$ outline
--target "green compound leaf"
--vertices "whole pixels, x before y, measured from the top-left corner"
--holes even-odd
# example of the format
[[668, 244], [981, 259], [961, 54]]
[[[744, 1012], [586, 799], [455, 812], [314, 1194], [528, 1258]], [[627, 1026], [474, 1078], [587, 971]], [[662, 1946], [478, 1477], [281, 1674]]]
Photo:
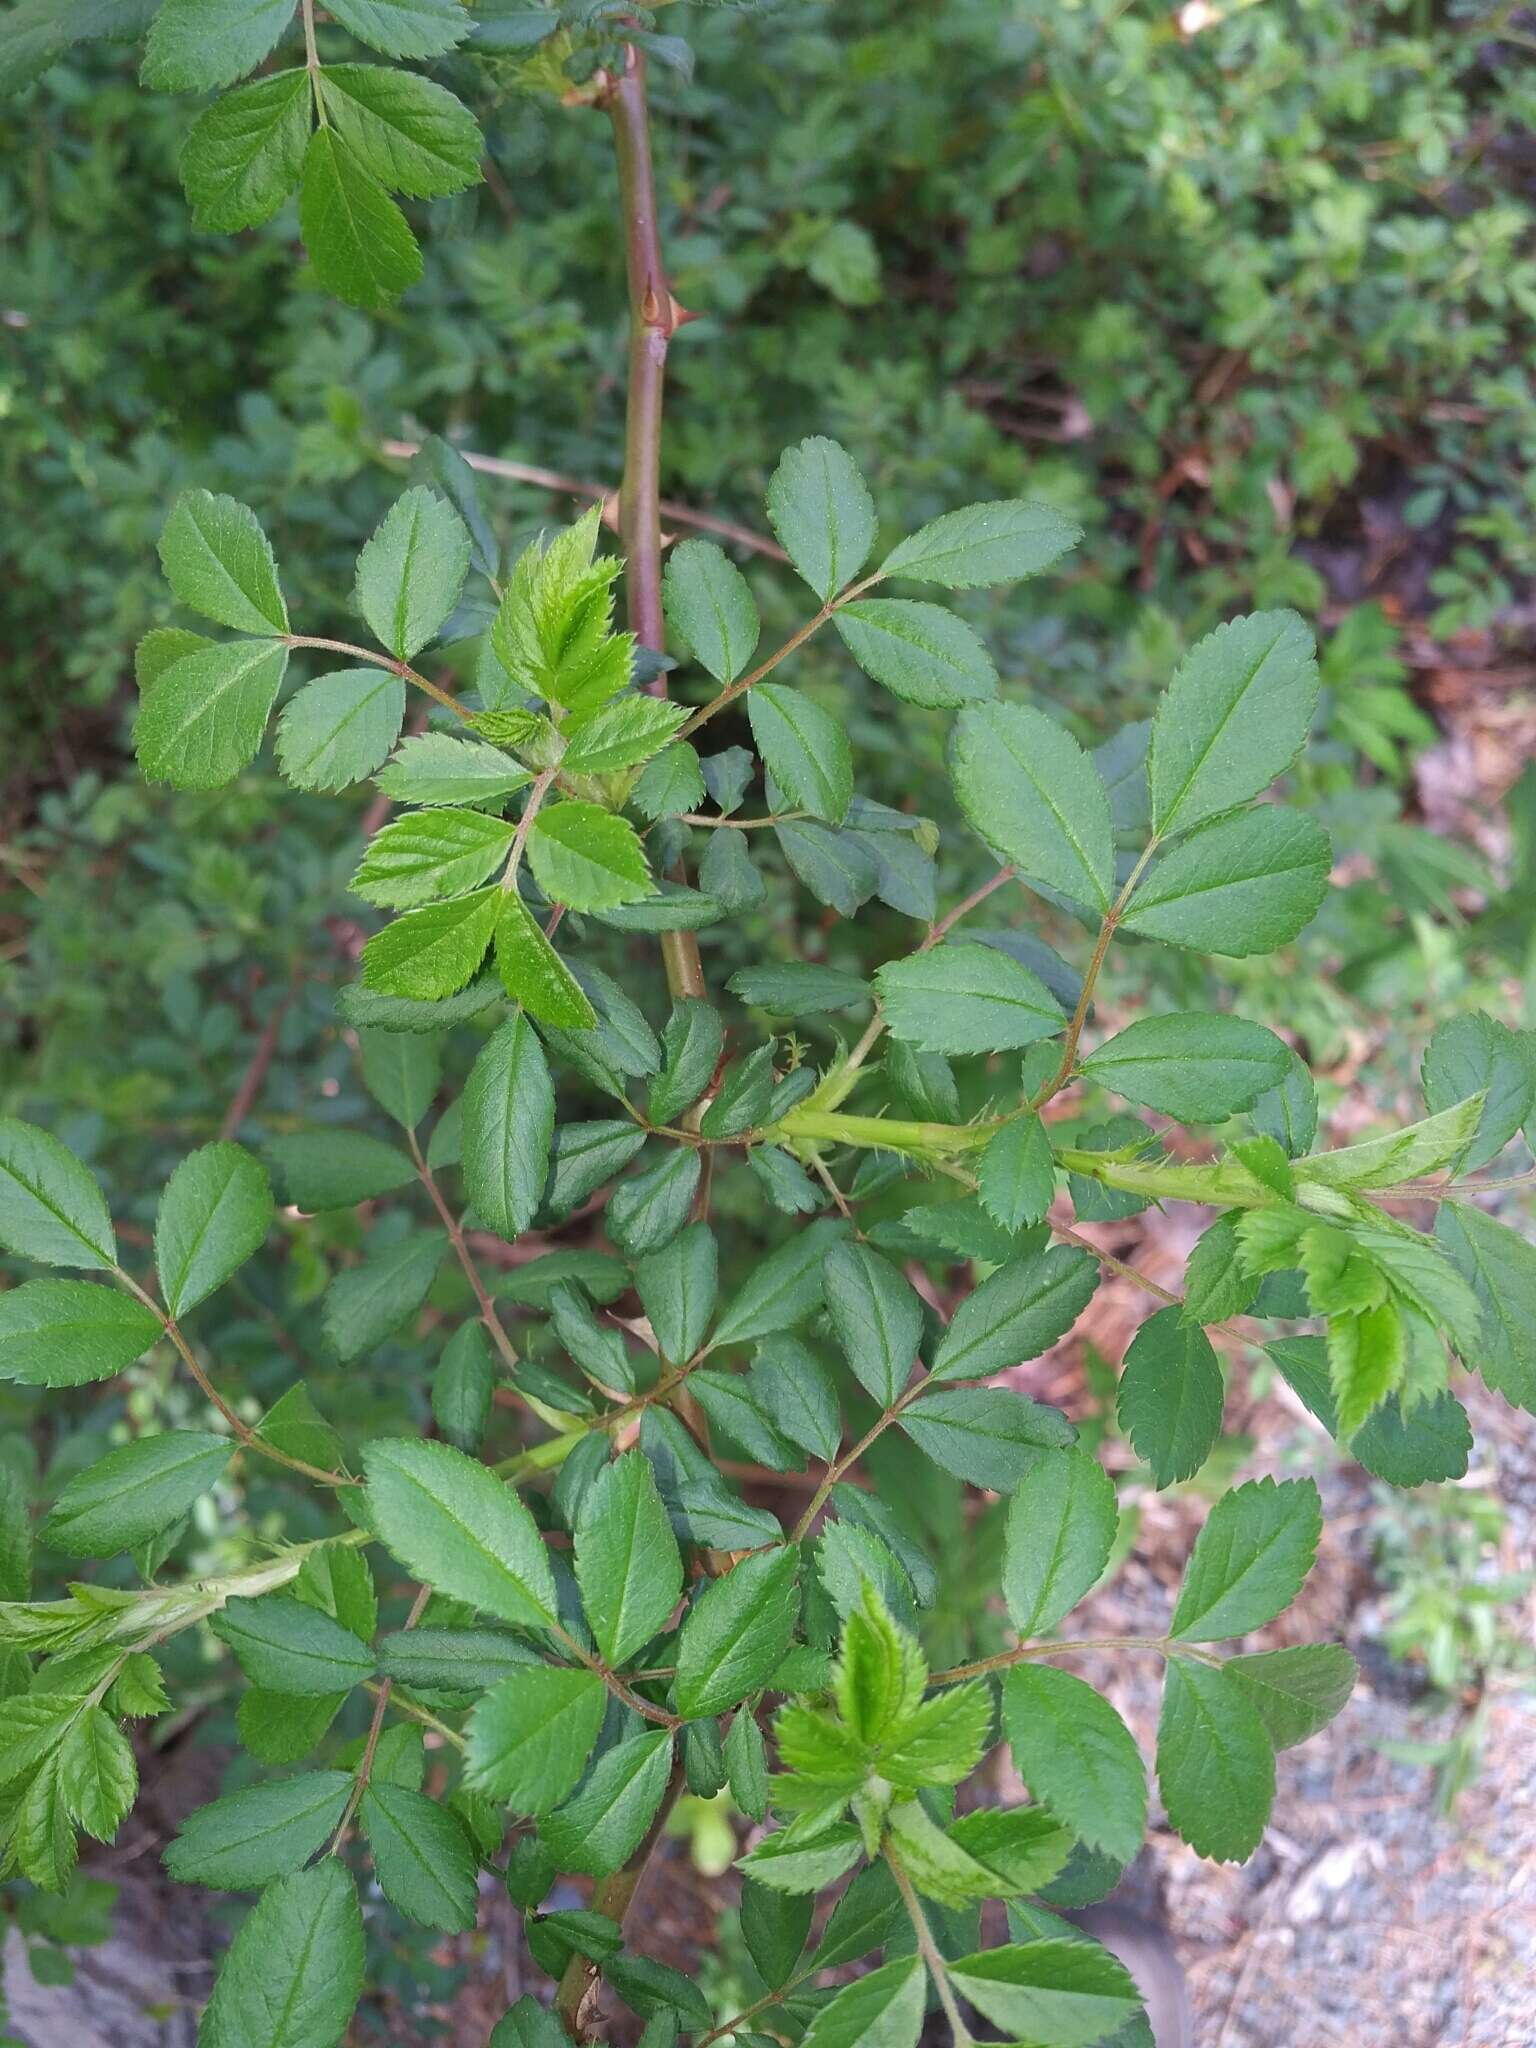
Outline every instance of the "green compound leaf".
[[1024, 1477], [1008, 1508], [1001, 1586], [1009, 1615], [1023, 1642], [1047, 1633], [1089, 1592], [1103, 1572], [1111, 1553], [1118, 1524], [1115, 1486], [1095, 1458], [1074, 1447], [1044, 1455]]
[[1021, 1946], [997, 1948], [966, 1957], [949, 1966], [949, 1978], [959, 1994], [998, 2026], [1024, 2040], [1050, 2041], [1057, 2048], [1085, 2048], [1126, 2025], [1142, 2007], [1141, 1995], [1125, 1966], [1104, 1947], [1075, 1938], [1033, 1940]]
[[224, 95], [200, 115], [188, 134], [180, 154], [179, 171], [197, 229], [228, 233], [259, 225], [273, 217], [299, 182], [313, 119], [309, 74], [303, 69], [292, 69], [262, 78]]
[[657, 894], [640, 840], [628, 821], [591, 803], [565, 800], [536, 814], [528, 840], [528, 859], [539, 886], [550, 899], [579, 911], [600, 911]]
[[780, 1016], [803, 1016], [848, 1008], [869, 1001], [869, 982], [854, 974], [811, 963], [785, 962], [737, 969], [726, 986], [745, 1003]]
[[1140, 884], [1122, 921], [1125, 930], [1201, 952], [1240, 957], [1273, 951], [1293, 940], [1314, 916], [1326, 893], [1332, 856], [1328, 837], [1308, 816], [1266, 804], [1248, 812], [1210, 822], [1163, 854]]
[[636, 1449], [604, 1467], [584, 1497], [575, 1530], [575, 1570], [587, 1619], [602, 1655], [611, 1665], [621, 1666], [664, 1628], [684, 1589], [680, 1551], [647, 1458]]
[[516, 1626], [546, 1626], [556, 1618], [557, 1596], [549, 1562], [532, 1516], [522, 1501], [476, 1460], [442, 1443], [391, 1441], [372, 1444], [364, 1452], [370, 1511], [382, 1541], [418, 1580]]
[[142, 637], [136, 645], [134, 657], [135, 682], [142, 695], [147, 695], [166, 670], [185, 655], [202, 651], [216, 644], [209, 636], [183, 628], [166, 627], [153, 629]]
[[1447, 1202], [1440, 1207], [1435, 1234], [1475, 1292], [1483, 1316], [1477, 1355], [1465, 1361], [1481, 1374], [1486, 1383], [1511, 1403], [1536, 1414], [1536, 1247], [1500, 1221], [1466, 1204]]
[[1282, 610], [1236, 618], [1205, 637], [1187, 655], [1159, 703], [1150, 738], [1148, 768], [1153, 826], [1160, 837], [1186, 831], [1258, 794], [1288, 767], [1305, 740], [1317, 699], [1319, 679], [1312, 633], [1296, 613]]
[[480, 181], [483, 140], [474, 117], [453, 94], [418, 74], [387, 66], [346, 64], [324, 67], [319, 74], [320, 91], [330, 119], [363, 168], [387, 189], [421, 199], [457, 193]]
[[302, 236], [319, 281], [338, 297], [365, 310], [382, 310], [422, 276], [421, 251], [403, 213], [376, 178], [368, 172], [335, 128], [318, 127], [305, 151], [299, 209]]
[[473, 20], [458, 0], [340, 0], [327, 11], [364, 43], [390, 57], [416, 59], [444, 55], [472, 32]]
[[[1431, 1401], [1422, 1402], [1406, 1417], [1399, 1398], [1393, 1395], [1373, 1413], [1348, 1443], [1349, 1451], [1367, 1471], [1393, 1485], [1408, 1487], [1465, 1476], [1472, 1443], [1470, 1424], [1464, 1409], [1449, 1393], [1443, 1393]], [[1317, 1336], [1280, 1340], [1265, 1348], [1299, 1398], [1333, 1436], [1339, 1435], [1337, 1407], [1330, 1379], [1325, 1340]]]
[[1257, 1711], [1275, 1750], [1296, 1746], [1318, 1732], [1340, 1713], [1348, 1700], [1358, 1676], [1358, 1666], [1349, 1652], [1339, 1644], [1310, 1644], [1226, 1659], [1223, 1674], [1238, 1685]]
[[1053, 507], [1034, 501], [1018, 499], [979, 503], [939, 517], [899, 544], [881, 566], [881, 578], [900, 576], [956, 588], [982, 587], [1018, 581], [1041, 572], [1071, 550], [1083, 536], [1079, 527]]
[[134, 749], [146, 778], [197, 791], [218, 788], [233, 780], [255, 758], [287, 666], [288, 648], [270, 639], [219, 643], [179, 659], [167, 669], [141, 704], [134, 726]]
[[922, 1305], [914, 1289], [896, 1267], [867, 1245], [846, 1241], [831, 1248], [823, 1267], [824, 1298], [844, 1355], [856, 1377], [882, 1408], [890, 1407], [909, 1380], [922, 1335]]
[[379, 1886], [388, 1902], [419, 1924], [449, 1932], [464, 1932], [475, 1925], [478, 1901], [478, 1861], [461, 1821], [445, 1807], [410, 1787], [392, 1784], [375, 1772], [361, 1801], [358, 1818], [367, 1837]]
[[836, 826], [848, 812], [853, 786], [851, 746], [844, 725], [795, 689], [764, 682], [748, 695], [747, 705], [754, 742], [769, 773], [792, 805]]
[[569, 775], [609, 774], [641, 764], [663, 747], [687, 715], [683, 706], [647, 696], [620, 696], [565, 722], [566, 749], [561, 761], [562, 770]]
[[1113, 1706], [1079, 1678], [1043, 1664], [1021, 1664], [1009, 1672], [1003, 1684], [1003, 1724], [1024, 1784], [1085, 1844], [1124, 1864], [1141, 1848], [1146, 1819], [1147, 1795], [1145, 1768], [1131, 1734]]
[[1189, 1323], [1211, 1324], [1245, 1312], [1253, 1304], [1259, 1281], [1244, 1267], [1237, 1228], [1230, 1216], [1221, 1216], [1196, 1241], [1186, 1266], [1183, 1317]]
[[490, 1416], [496, 1380], [496, 1369], [485, 1328], [478, 1322], [467, 1322], [456, 1331], [445, 1347], [433, 1375], [431, 1393], [433, 1418], [444, 1437], [460, 1449], [473, 1452], [481, 1443]]
[[0, 1245], [21, 1257], [44, 1264], [87, 1269], [111, 1268], [116, 1262], [116, 1239], [106, 1201], [93, 1176], [57, 1139], [39, 1127], [10, 1118], [0, 1119]]
[[1536, 1067], [1522, 1038], [1480, 1011], [1448, 1019], [1437, 1028], [1423, 1057], [1422, 1074], [1426, 1105], [1432, 1113], [1442, 1113], [1478, 1095], [1483, 1098], [1482, 1112], [1474, 1137], [1456, 1165], [1457, 1172], [1469, 1172], [1492, 1161], [1530, 1116], [1536, 1091]]
[[265, 1150], [291, 1203], [313, 1215], [327, 1208], [351, 1208], [414, 1182], [417, 1169], [399, 1147], [356, 1130], [296, 1130], [290, 1136], [272, 1140]]
[[1215, 1504], [1196, 1541], [1169, 1628], [1172, 1638], [1198, 1642], [1216, 1641], [1248, 1633], [1273, 1619], [1295, 1598], [1313, 1563], [1322, 1527], [1321, 1501], [1312, 1480], [1275, 1481], [1266, 1477], [1229, 1491]]
[[364, 986], [381, 994], [430, 1002], [456, 994], [475, 975], [491, 942], [505, 899], [499, 887], [491, 886], [451, 901], [407, 912], [367, 941], [362, 956]]
[[283, 774], [294, 787], [314, 791], [336, 791], [375, 774], [397, 741], [404, 716], [406, 688], [402, 679], [386, 671], [368, 668], [341, 671], [318, 678], [294, 694], [279, 717], [274, 748]]
[[1222, 1671], [1175, 1655], [1167, 1664], [1157, 1747], [1157, 1775], [1165, 1809], [1174, 1828], [1199, 1854], [1221, 1862], [1246, 1862], [1263, 1836], [1275, 1790], [1274, 1752], [1264, 1722], [1245, 1690]]
[[269, 1594], [259, 1598], [229, 1600], [210, 1620], [211, 1631], [228, 1645], [251, 1683], [298, 1697], [311, 1698], [343, 1693], [374, 1675], [375, 1659], [367, 1644], [329, 1615], [286, 1594]]
[[378, 1644], [379, 1671], [412, 1688], [472, 1693], [489, 1690], [513, 1674], [526, 1672], [539, 1661], [535, 1652], [509, 1633], [487, 1627], [439, 1628], [429, 1626], [384, 1636]]
[[837, 631], [859, 667], [901, 699], [924, 707], [951, 708], [996, 697], [998, 684], [997, 670], [982, 640], [969, 625], [941, 606], [904, 600], [858, 599], [833, 614]]
[[463, 1095], [463, 1162], [466, 1186], [477, 1213], [488, 1226], [510, 1242], [526, 1230], [541, 1199], [549, 1169], [555, 1108], [553, 1087], [542, 1046], [527, 1017], [518, 1014], [501, 1025], [477, 1057]]
[[362, 1920], [352, 1878], [340, 1861], [329, 1857], [311, 1868], [281, 1878], [266, 1891], [242, 1926], [225, 1958], [200, 2027], [199, 2039], [218, 2048], [335, 2048], [347, 2029], [362, 1988], [365, 1952]]
[[950, 943], [883, 965], [874, 976], [888, 1028], [895, 1038], [930, 1052], [959, 1054], [1005, 1050], [1024, 1046], [1058, 1033], [1067, 1021], [1056, 999], [1036, 974], [999, 949], [973, 942]]
[[806, 1898], [796, 1899], [776, 1892], [748, 1878], [743, 1881], [741, 1896], [741, 1931], [747, 1950], [768, 1988], [778, 1989], [789, 1980], [803, 1951], [812, 1916], [812, 1903]]
[[1118, 1394], [1118, 1420], [1139, 1456], [1147, 1461], [1159, 1489], [1193, 1476], [1208, 1457], [1220, 1432], [1225, 1387], [1216, 1354], [1202, 1328], [1184, 1325], [1177, 1306], [1159, 1311], [1142, 1324], [1126, 1353]]
[[[400, 121], [392, 148], [409, 145], [413, 161], [418, 147], [443, 167], [443, 174], [467, 164], [471, 151], [469, 134], [463, 127], [459, 113], [445, 113], [441, 127], [425, 118], [425, 104], [413, 87], [429, 83], [410, 73], [367, 66], [368, 88], [364, 96], [370, 111], [388, 120], [399, 103], [405, 105], [409, 118]], [[411, 475], [440, 493], [452, 504], [472, 536], [472, 565], [488, 579], [497, 579], [500, 563], [500, 547], [483, 505], [475, 470], [456, 446], [434, 433], [423, 440], [411, 464]], [[343, 93], [359, 105], [359, 89], [345, 66], [328, 68], [325, 80], [343, 79]], [[476, 127], [473, 142], [474, 170], [478, 176], [481, 142]], [[413, 88], [400, 103], [394, 95], [402, 78]], [[429, 166], [422, 165], [421, 175], [432, 175]], [[422, 108], [422, 120], [415, 119], [415, 108]]]
[[82, 1281], [39, 1279], [0, 1293], [0, 1378], [34, 1386], [69, 1387], [108, 1378], [141, 1357], [162, 1334], [161, 1320], [150, 1308], [106, 1286]]
[[297, 0], [165, 0], [150, 30], [141, 75], [144, 84], [154, 90], [174, 92], [203, 91], [231, 83], [249, 72], [270, 52], [294, 18]]
[[1061, 1448], [1073, 1441], [1074, 1429], [1059, 1413], [1005, 1387], [944, 1388], [915, 1400], [902, 1414], [901, 1427], [917, 1446], [943, 1469], [975, 1485], [1001, 1492], [1015, 1488], [1045, 1450]]
[[[393, 1120], [407, 1130], [415, 1129], [431, 1107], [442, 1079], [441, 1036], [416, 1032], [365, 1028], [358, 1031], [363, 1080], [370, 1094]], [[464, 1021], [450, 1015], [449, 1021]]]
[[339, 1822], [353, 1781], [350, 1773], [334, 1770], [303, 1772], [289, 1779], [255, 1784], [199, 1808], [182, 1822], [178, 1834], [163, 1853], [166, 1870], [178, 1883], [199, 1884], [220, 1890], [239, 1890], [263, 1886], [302, 1867], [328, 1840]]
[[406, 738], [378, 778], [379, 790], [401, 801], [420, 805], [495, 804], [530, 783], [532, 774], [496, 747], [439, 733], [427, 733]]
[[1059, 724], [1032, 708], [1014, 703], [969, 707], [956, 722], [950, 748], [951, 775], [964, 815], [977, 833], [1025, 876], [1101, 913], [1109, 907], [1114, 886], [1114, 836], [1108, 793], [1093, 761]]
[[727, 685], [745, 670], [756, 648], [761, 630], [758, 610], [745, 577], [716, 544], [692, 538], [678, 543], [668, 554], [663, 587], [664, 605], [669, 626], [710, 675]]
[[631, 1258], [639, 1258], [665, 1246], [688, 1221], [702, 1172], [699, 1149], [673, 1144], [657, 1161], [617, 1185], [613, 1192], [606, 1213], [609, 1232], [615, 1244]]
[[540, 1664], [520, 1669], [494, 1687], [474, 1708], [468, 1726], [467, 1774], [469, 1783], [519, 1814], [538, 1815], [560, 1804], [577, 1786], [601, 1731], [608, 1695], [602, 1681], [595, 1673]]
[[802, 2048], [916, 2048], [922, 2030], [928, 1982], [922, 1961], [916, 1956], [894, 1960], [844, 1986], [815, 2016], [803, 2039]]
[[371, 840], [350, 885], [354, 892], [368, 901], [388, 908], [409, 908], [472, 891], [504, 863], [516, 829], [509, 822], [476, 810], [436, 808], [407, 814], [382, 827]]
[[802, 441], [784, 452], [768, 487], [767, 508], [771, 526], [799, 574], [824, 602], [851, 581], [866, 561], [875, 538], [876, 520], [870, 492], [852, 459], [839, 444], [819, 435]]
[[663, 1064], [649, 1088], [648, 1105], [652, 1122], [668, 1124], [698, 1099], [716, 1071], [723, 1041], [724, 1024], [718, 1011], [702, 999], [682, 998], [675, 1004], [663, 1035]]
[[158, 549], [163, 571], [179, 603], [235, 631], [264, 635], [288, 631], [288, 617], [280, 589], [272, 549], [252, 509], [237, 500], [198, 489], [181, 494], [162, 529]]
[[[707, 791], [698, 755], [690, 743], [678, 741], [664, 747], [644, 769], [631, 794], [632, 805], [648, 818], [654, 820], [694, 811], [704, 800]], [[716, 847], [733, 844], [736, 835], [726, 831], [713, 834], [700, 868], [700, 881], [705, 890], [733, 908], [741, 906], [729, 899], [714, 873], [705, 873], [713, 860], [717, 860]], [[737, 845], [734, 853], [745, 860], [745, 850]]]
[[78, 1716], [64, 1738], [58, 1761], [59, 1785], [66, 1812], [95, 1840], [110, 1842], [133, 1803], [139, 1785], [133, 1749], [111, 1715], [94, 1703]]
[[682, 1629], [678, 1645], [676, 1695], [679, 1712], [691, 1719], [722, 1712], [765, 1684], [790, 1646], [799, 1613], [798, 1552], [782, 1546], [750, 1555], [706, 1589], [691, 1608]]
[[837, 1220], [822, 1219], [798, 1231], [757, 1265], [747, 1281], [725, 1307], [715, 1330], [714, 1345], [741, 1343], [794, 1328], [809, 1319], [823, 1302], [823, 1265], [829, 1246], [846, 1234], [846, 1226]]
[[587, 1031], [597, 1027], [597, 1014], [584, 991], [521, 899], [512, 891], [503, 891], [503, 902], [493, 938], [497, 972], [506, 991], [540, 1022], [561, 1029]]
[[700, 1347], [716, 1305], [718, 1286], [718, 1249], [713, 1233], [703, 1222], [690, 1226], [668, 1245], [638, 1262], [634, 1283], [662, 1356], [676, 1365], [687, 1361]]
[[1014, 1116], [998, 1130], [983, 1151], [978, 1168], [978, 1190], [983, 1207], [1003, 1229], [1013, 1234], [1040, 1221], [1048, 1211], [1055, 1189], [1055, 1167], [1049, 1137], [1038, 1115]]
[[358, 609], [382, 645], [401, 661], [408, 661], [436, 635], [457, 604], [468, 570], [471, 540], [466, 526], [447, 502], [423, 485], [408, 489], [392, 507], [358, 556], [355, 587]]
[[576, 1796], [543, 1819], [539, 1835], [560, 1870], [602, 1877], [619, 1868], [638, 1848], [665, 1794], [671, 1766], [672, 1736], [667, 1729], [653, 1729], [624, 1740], [604, 1752]]
[[178, 1164], [162, 1195], [155, 1225], [155, 1260], [163, 1297], [170, 1316], [178, 1318], [222, 1285], [263, 1243], [276, 1212], [266, 1171], [254, 1156], [237, 1144], [220, 1142], [202, 1147]]
[[437, 1273], [447, 1241], [440, 1232], [416, 1231], [372, 1253], [359, 1265], [336, 1274], [325, 1293], [324, 1312], [325, 1333], [340, 1359], [349, 1360], [361, 1357], [396, 1333], [419, 1313]]
[[1073, 1326], [1097, 1287], [1100, 1267], [1090, 1253], [1059, 1245], [1037, 1255], [1009, 1262], [991, 1275], [962, 1302], [934, 1355], [931, 1377], [936, 1380], [979, 1379], [1043, 1354]]
[[1144, 1018], [1124, 1029], [1081, 1063], [1083, 1073], [1131, 1101], [1187, 1123], [1215, 1122], [1250, 1106], [1285, 1078], [1290, 1062], [1289, 1048], [1266, 1028], [1235, 1017], [1194, 1013], [1175, 1013]]
[[1288, 1159], [1295, 1159], [1307, 1153], [1315, 1141], [1317, 1128], [1317, 1106], [1315, 1085], [1305, 1063], [1291, 1050], [1285, 1078], [1278, 1087], [1265, 1092], [1249, 1110], [1250, 1121], [1257, 1132], [1273, 1138]]
[[175, 1430], [123, 1444], [66, 1482], [45, 1523], [46, 1540], [71, 1556], [106, 1557], [142, 1544], [176, 1522], [221, 1475], [236, 1448], [231, 1439], [197, 1431]]
[[766, 1815], [770, 1795], [765, 1741], [755, 1718], [749, 1711], [740, 1711], [733, 1718], [722, 1750], [731, 1794], [744, 1813], [760, 1822]]

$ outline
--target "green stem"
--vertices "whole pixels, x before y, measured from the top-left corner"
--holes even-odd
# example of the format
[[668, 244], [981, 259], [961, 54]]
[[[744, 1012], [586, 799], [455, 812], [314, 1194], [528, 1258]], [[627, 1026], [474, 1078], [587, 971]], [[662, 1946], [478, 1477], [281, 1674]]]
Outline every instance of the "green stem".
[[558, 769], [550, 768], [540, 774], [531, 787], [528, 798], [515, 830], [501, 882], [502, 892], [516, 891], [518, 873], [531, 829], [546, 795], [556, 779]]
[[789, 1540], [792, 1545], [798, 1545], [808, 1533], [818, 1513], [843, 1477], [859, 1460], [883, 1432], [928, 1385], [927, 1378], [918, 1378], [881, 1415], [861, 1439], [832, 1462], [797, 1523]]
[[557, 1624], [552, 1624], [550, 1631], [574, 1660], [600, 1679], [613, 1696], [646, 1719], [674, 1731], [684, 1726], [681, 1718], [645, 1699], [631, 1690], [601, 1659], [585, 1650], [581, 1644]]
[[1152, 1651], [1163, 1656], [1180, 1655], [1218, 1668], [1223, 1661], [1219, 1656], [1187, 1644], [1173, 1643], [1168, 1637], [1118, 1636], [1027, 1644], [935, 1674], [929, 1680], [930, 1686], [947, 1686], [1027, 1662], [1043, 1660], [1060, 1654], [1125, 1649]]
[[[369, 1783], [384, 1723], [394, 1691], [394, 1678], [386, 1678], [373, 1689], [375, 1703], [362, 1754], [345, 1808], [331, 1841], [328, 1854], [338, 1854]], [[432, 1595], [430, 1586], [420, 1585], [401, 1631], [414, 1630]]]
[[482, 1322], [504, 1365], [510, 1372], [519, 1362], [518, 1354], [507, 1333], [468, 1246], [461, 1223], [449, 1207], [421, 1149], [413, 1130], [408, 1135], [409, 1150], [418, 1175], [448, 1236], [462, 1270], [474, 1293]]
[[1143, 850], [1119, 894], [1105, 912], [1064, 1043], [1062, 1058], [1057, 1070], [1031, 1100], [1028, 1107], [1037, 1111], [1066, 1085], [1075, 1071], [1078, 1046], [1112, 937], [1159, 842], [1155, 834]]
[[692, 813], [679, 814], [674, 822], [692, 827], [746, 831], [777, 827], [787, 822], [796, 822], [813, 817], [812, 813], [801, 810], [792, 810], [783, 813], [756, 818], [740, 819], [728, 816], [714, 817]]
[[919, 1952], [932, 1980], [949, 2023], [955, 2048], [974, 2048], [974, 2039], [961, 2016], [948, 1975], [947, 1965], [933, 1938], [926, 1915], [912, 1882], [895, 1853], [887, 1843], [883, 1853], [901, 1894], [913, 1929]]
[[226, 1422], [241, 1446], [301, 1475], [333, 1488], [356, 1486], [362, 1482], [347, 1474], [330, 1471], [284, 1452], [264, 1440], [221, 1395], [192, 1350], [175, 1319], [120, 1267], [112, 1268], [115, 1279], [156, 1316], [202, 1395]]
[[326, 637], [290, 634], [274, 636], [291, 648], [304, 648], [344, 654], [360, 662], [387, 670], [423, 692], [465, 722], [470, 722], [474, 715], [469, 708], [407, 663], [373, 649]]
[[841, 1144], [893, 1151], [920, 1157], [946, 1157], [983, 1148], [998, 1126], [998, 1120], [963, 1126], [829, 1112], [811, 1106], [809, 1100], [787, 1115], [764, 1136], [806, 1140], [816, 1143]]

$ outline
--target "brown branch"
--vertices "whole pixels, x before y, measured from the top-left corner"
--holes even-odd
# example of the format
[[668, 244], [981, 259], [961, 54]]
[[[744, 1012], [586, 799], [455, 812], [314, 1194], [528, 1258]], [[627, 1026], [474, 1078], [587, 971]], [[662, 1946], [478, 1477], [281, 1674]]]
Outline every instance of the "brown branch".
[[[663, 1833], [672, 1810], [684, 1787], [684, 1770], [680, 1759], [674, 1766], [664, 1797], [637, 1852], [622, 1869], [601, 1881], [594, 1890], [592, 1907], [622, 1925], [630, 1910], [649, 1861]], [[585, 2023], [585, 2009], [598, 1981], [599, 1964], [578, 1954], [571, 1957], [561, 1978], [554, 2009], [567, 2034], [576, 2042], [589, 2038]]]
[[276, 1004], [258, 1038], [250, 1060], [225, 1112], [218, 1134], [220, 1141], [231, 1140], [257, 1101], [277, 1050], [282, 1025], [297, 990], [291, 986]]
[[[604, 523], [616, 533], [619, 529], [619, 493], [611, 487], [511, 459], [458, 450], [464, 462], [481, 473], [531, 485], [558, 493], [590, 498], [602, 504]], [[781, 562], [788, 562], [787, 554], [773, 539], [735, 521], [663, 498], [658, 501], [661, 514], [670, 523], [688, 526]], [[408, 460], [418, 454], [419, 442], [386, 439], [379, 448], [389, 458]]]
[[[665, 623], [662, 603], [660, 461], [665, 366], [670, 338], [684, 315], [669, 290], [660, 244], [646, 92], [646, 61], [642, 51], [626, 43], [623, 74], [609, 81], [606, 100], [614, 131], [625, 239], [630, 324], [623, 483], [620, 492], [620, 534], [625, 556], [628, 621], [641, 646], [659, 654], [665, 649]], [[707, 992], [695, 933], [677, 929], [659, 935], [672, 997], [703, 998]], [[660, 676], [649, 686], [655, 695], [665, 695], [665, 679]], [[677, 879], [687, 879], [681, 862]]]
[[481, 1321], [508, 1371], [515, 1371], [519, 1361], [518, 1354], [508, 1335], [467, 1243], [461, 1222], [448, 1205], [420, 1147], [415, 1131], [408, 1133], [408, 1145], [416, 1171], [448, 1236], [458, 1262], [474, 1293]]
[[[394, 1678], [386, 1677], [374, 1692], [375, 1703], [362, 1754], [344, 1812], [332, 1838], [328, 1854], [338, 1853], [368, 1786], [385, 1720], [394, 1690]], [[401, 1632], [415, 1629], [432, 1595], [432, 1588], [422, 1584], [418, 1589]]]

